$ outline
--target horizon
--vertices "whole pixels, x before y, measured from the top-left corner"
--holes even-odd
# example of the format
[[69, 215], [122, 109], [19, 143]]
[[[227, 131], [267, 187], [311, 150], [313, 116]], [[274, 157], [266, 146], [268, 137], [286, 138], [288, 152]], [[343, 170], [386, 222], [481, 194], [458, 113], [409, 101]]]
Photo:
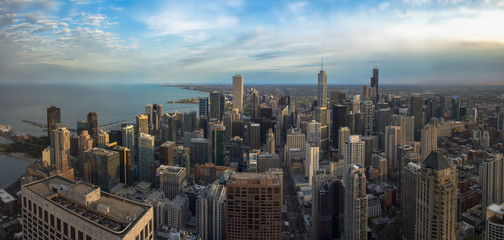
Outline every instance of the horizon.
[[449, 85], [504, 85], [504, 33], [498, 23], [504, 22], [504, 1], [405, 0], [323, 1], [282, 1], [218, 0], [201, 2], [197, 1], [154, 1], [148, 3], [129, 1], [114, 2], [87, 0], [60, 1], [56, 0], [12, 0], [0, 2], [0, 68], [0, 83], [122, 83], [176, 83], [181, 80], [196, 84], [221, 84], [230, 82], [234, 74], [239, 73], [253, 83], [302, 84], [315, 81], [323, 57], [329, 84], [343, 85], [358, 81], [358, 85], [368, 84], [373, 66], [380, 67], [380, 84], [428, 85], [441, 83]]

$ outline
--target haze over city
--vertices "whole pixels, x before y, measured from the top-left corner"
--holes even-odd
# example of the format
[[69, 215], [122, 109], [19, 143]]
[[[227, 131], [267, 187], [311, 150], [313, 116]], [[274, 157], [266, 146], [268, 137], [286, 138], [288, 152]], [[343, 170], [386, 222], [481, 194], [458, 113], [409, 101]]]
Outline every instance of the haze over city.
[[322, 56], [328, 76], [328, 84], [365, 84], [369, 81], [368, 72], [373, 66], [380, 66], [383, 84], [502, 84], [504, 80], [504, 31], [501, 25], [504, 20], [504, 1], [420, 0], [386, 1], [250, 1], [243, 0], [211, 1], [97, 1], [7, 0], [0, 3], [0, 83], [179, 83], [228, 84], [229, 75], [240, 73], [246, 77], [246, 84], [314, 84], [313, 73], [319, 70]]

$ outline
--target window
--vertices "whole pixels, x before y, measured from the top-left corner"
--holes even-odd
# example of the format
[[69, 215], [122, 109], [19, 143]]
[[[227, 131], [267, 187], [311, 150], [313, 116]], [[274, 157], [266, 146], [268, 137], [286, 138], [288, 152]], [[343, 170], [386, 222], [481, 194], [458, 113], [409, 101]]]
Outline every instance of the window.
[[48, 220], [48, 213], [45, 209], [44, 212], [44, 222], [46, 223], [50, 222]]
[[84, 232], [78, 231], [78, 240], [84, 240], [84, 236], [83, 233]]
[[51, 227], [55, 228], [54, 227], [54, 215], [50, 214], [50, 223]]
[[57, 231], [61, 231], [61, 221], [58, 217], [57, 220]]
[[90, 236], [86, 235], [86, 240], [92, 240], [92, 238]]
[[75, 240], [75, 229], [72, 225], [71, 227], [71, 239], [74, 240]]
[[64, 226], [63, 230], [64, 228], [64, 235], [68, 236], [68, 225], [65, 221], [63, 225]]
[[27, 204], [26, 197], [23, 196], [23, 207], [25, 207], [26, 209]]

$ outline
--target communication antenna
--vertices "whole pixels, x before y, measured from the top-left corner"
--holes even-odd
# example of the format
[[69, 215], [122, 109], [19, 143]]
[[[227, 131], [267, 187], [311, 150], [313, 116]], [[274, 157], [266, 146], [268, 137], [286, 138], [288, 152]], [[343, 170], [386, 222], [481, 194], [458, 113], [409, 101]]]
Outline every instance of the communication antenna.
[[322, 72], [323, 70], [323, 58], [322, 56], [321, 67]]

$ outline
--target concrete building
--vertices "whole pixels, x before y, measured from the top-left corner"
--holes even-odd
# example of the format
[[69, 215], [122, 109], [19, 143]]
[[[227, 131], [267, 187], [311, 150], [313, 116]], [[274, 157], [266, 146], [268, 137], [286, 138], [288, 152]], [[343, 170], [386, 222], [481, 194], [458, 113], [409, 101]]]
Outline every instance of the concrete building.
[[413, 138], [417, 141], [420, 140], [420, 134], [418, 134], [423, 127], [424, 125], [423, 109], [424, 101], [423, 97], [419, 96], [412, 96], [410, 100], [410, 106], [409, 113], [410, 111], [410, 116], [414, 117], [414, 128], [415, 134], [414, 132], [415, 138]]
[[132, 124], [128, 124], [128, 125], [122, 127], [121, 130], [122, 144], [121, 146], [125, 147], [134, 151], [135, 149], [135, 132], [134, 127]]
[[269, 168], [280, 168], [280, 160], [278, 155], [276, 154], [262, 153], [257, 155], [257, 172], [260, 173], [266, 172]]
[[431, 125], [425, 125], [423, 129], [421, 131], [421, 160], [425, 160], [428, 155], [433, 151], [437, 150], [437, 138], [438, 140], [437, 134], [437, 130], [435, 126]]
[[309, 140], [306, 144], [305, 169], [305, 177], [307, 177], [309, 182], [309, 186], [312, 186], [313, 182], [313, 177], [315, 173], [319, 168], [320, 154], [320, 148], [314, 143], [310, 141]]
[[227, 188], [224, 181], [217, 180], [212, 184], [208, 185], [205, 189], [201, 191], [198, 197], [196, 205], [196, 213], [198, 230], [202, 240], [214, 240], [225, 239], [225, 233], [226, 229], [225, 220], [225, 212]]
[[313, 180], [310, 180], [312, 187], [312, 199], [311, 216], [312, 222], [311, 224], [312, 228], [311, 239], [319, 239], [322, 237], [320, 233], [321, 228], [320, 227], [320, 202], [321, 188], [329, 178], [325, 171], [317, 169], [312, 175]]
[[249, 143], [250, 149], [254, 149], [257, 150], [261, 149], [260, 134], [260, 124], [258, 123], [252, 123], [250, 124], [249, 133]]
[[88, 182], [94, 184], [98, 186], [105, 191], [112, 192], [117, 187], [120, 182], [120, 154], [117, 152], [101, 148], [94, 148], [84, 152], [83, 157], [83, 179]]
[[357, 164], [362, 167], [365, 166], [365, 142], [360, 139], [359, 135], [351, 135], [345, 143], [344, 152], [345, 150], [344, 157], [344, 173], [343, 182], [346, 187], [346, 182], [345, 182], [348, 176], [345, 176], [350, 172], [346, 170], [349, 168], [348, 167], [353, 164]]
[[10, 216], [14, 215], [17, 210], [17, 202], [16, 198], [15, 198], [3, 189], [0, 189], [0, 213], [3, 215]]
[[321, 126], [320, 122], [315, 122], [317, 121], [313, 120], [309, 123], [308, 124], [306, 130], [306, 137], [307, 135], [306, 141], [310, 141], [313, 142], [316, 146], [320, 147], [321, 139]]
[[503, 240], [504, 238], [504, 203], [500, 205], [493, 203], [486, 208], [486, 221], [485, 240]]
[[500, 203], [504, 202], [504, 162], [502, 154], [498, 154], [485, 160], [481, 163], [479, 175], [482, 192], [481, 210], [483, 219], [485, 219], [486, 207], [493, 203]]
[[97, 139], [98, 131], [98, 123], [97, 114], [94, 112], [89, 112], [87, 116], [88, 127], [88, 131], [91, 136], [93, 139]]
[[160, 145], [158, 149], [159, 154], [159, 158], [160, 164], [165, 165], [174, 165], [173, 157], [174, 153], [174, 150], [176, 146], [176, 144], [175, 142], [167, 141]]
[[158, 186], [160, 190], [164, 192], [165, 198], [172, 200], [179, 194], [182, 192], [187, 183], [187, 175], [186, 168], [182, 167], [170, 166], [166, 165], [162, 165], [156, 169], [156, 186]]
[[209, 162], [209, 156], [208, 151], [209, 153], [208, 139], [191, 139], [190, 156], [190, 160], [191, 166], [194, 166], [194, 164], [204, 164], [208, 162]]
[[199, 98], [199, 116], [202, 117], [200, 116], [208, 117], [209, 115], [209, 105], [208, 98]]
[[190, 217], [189, 206], [189, 200], [187, 196], [183, 194], [178, 195], [171, 200], [163, 197], [163, 195], [159, 192], [153, 192], [143, 201], [147, 204], [153, 206], [155, 233], [161, 226], [167, 226], [171, 228], [184, 229]]
[[275, 154], [275, 136], [271, 128], [268, 131], [266, 138], [266, 152], [270, 153], [271, 154]]
[[419, 175], [417, 187], [416, 218], [414, 239], [420, 240], [425, 239], [440, 239], [455, 240], [457, 236], [456, 234], [457, 224], [457, 168], [438, 151], [432, 151], [422, 163], [422, 167], [419, 171]]
[[132, 163], [132, 151], [129, 149], [125, 147], [119, 146], [110, 146], [110, 143], [107, 148], [111, 150], [119, 153], [119, 170], [120, 182], [127, 185], [133, 185]]
[[346, 127], [341, 127], [338, 131], [338, 159], [344, 159], [345, 147], [345, 143], [349, 138], [350, 134], [350, 130], [349, 128], [345, 126]]
[[65, 126], [61, 125], [52, 131], [51, 136], [51, 147], [50, 151], [51, 157], [51, 167], [55, 169], [56, 173], [68, 178], [73, 179], [74, 177], [74, 169], [69, 167], [70, 149], [70, 132]]
[[100, 191], [100, 188], [84, 182], [75, 182], [59, 176], [53, 176], [42, 180], [33, 182], [22, 186], [23, 235], [24, 239], [108, 239], [112, 240], [125, 239], [153, 239], [154, 230], [152, 206], [133, 201]]
[[405, 240], [411, 240], [415, 239], [415, 234], [414, 230], [416, 222], [417, 210], [417, 188], [418, 180], [421, 166], [411, 162], [408, 165], [403, 167], [401, 179], [400, 197], [400, 202], [402, 218], [402, 234]]
[[233, 109], [238, 109], [239, 113], [243, 113], [243, 76], [237, 74], [233, 76]]
[[397, 126], [389, 126], [385, 127], [385, 155], [388, 160], [388, 168], [391, 169], [397, 169], [400, 167], [398, 153], [399, 153], [398, 148], [400, 146], [405, 143], [405, 139], [403, 138], [402, 131], [401, 127]]
[[109, 134], [106, 132], [102, 130], [101, 129], [98, 133], [97, 138], [97, 147], [101, 148], [105, 148], [106, 146], [109, 142]]
[[[227, 182], [226, 205], [225, 215], [226, 227], [226, 239], [232, 240], [235, 239], [269, 239], [280, 240], [282, 229], [282, 216], [281, 212], [283, 197], [283, 187], [280, 183], [279, 175], [269, 173], [245, 173], [233, 173]], [[243, 202], [249, 202], [253, 207], [243, 204]]]
[[349, 164], [345, 170], [347, 172], [345, 182], [346, 185], [345, 190], [345, 207], [346, 211], [344, 211], [345, 216], [344, 229], [344, 239], [351, 240], [367, 240], [368, 216], [368, 199], [366, 193], [366, 182], [365, 169], [358, 164]]
[[47, 130], [48, 134], [49, 142], [51, 142], [51, 134], [61, 122], [61, 112], [60, 108], [54, 106], [50, 106], [52, 107], [47, 108]]
[[364, 101], [361, 108], [361, 111], [363, 115], [363, 134], [361, 135], [366, 136], [373, 135], [373, 125], [374, 115], [375, 105], [370, 101]]
[[141, 114], [136, 116], [136, 128], [137, 136], [140, 136], [142, 133], [147, 134], [149, 133], [149, 119], [148, 115], [144, 114]]
[[148, 134], [141, 133], [138, 139], [138, 152], [139, 180], [141, 181], [152, 182], [151, 173], [151, 167], [154, 161], [154, 137]]

